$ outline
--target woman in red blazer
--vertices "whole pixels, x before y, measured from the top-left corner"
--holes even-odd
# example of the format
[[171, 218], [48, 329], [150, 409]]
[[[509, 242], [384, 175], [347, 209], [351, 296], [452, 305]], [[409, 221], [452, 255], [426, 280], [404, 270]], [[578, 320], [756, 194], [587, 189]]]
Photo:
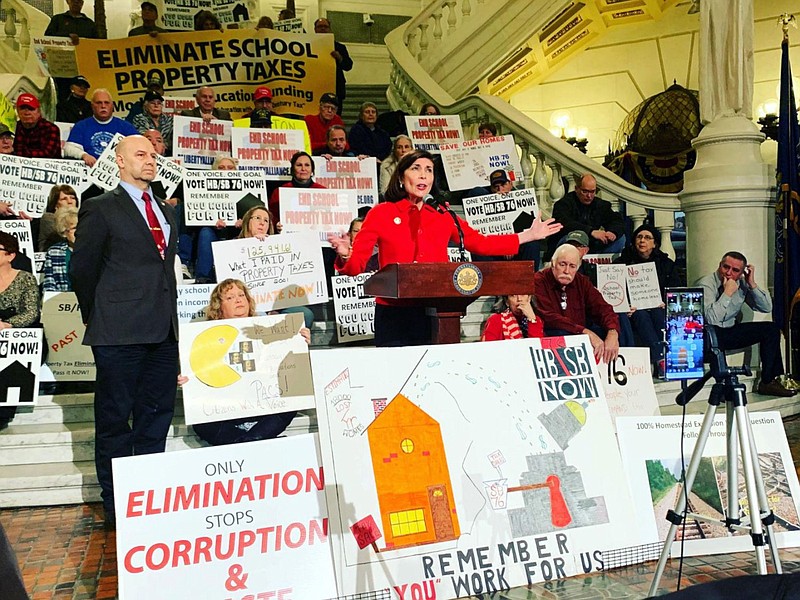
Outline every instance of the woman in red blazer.
[[[427, 152], [418, 150], [405, 155], [399, 162], [385, 194], [385, 201], [370, 210], [352, 247], [348, 237], [331, 237], [331, 242], [338, 256], [334, 267], [342, 274], [353, 275], [362, 273], [377, 243], [380, 267], [393, 263], [432, 262], [448, 262], [448, 242], [458, 242], [459, 234], [451, 215], [441, 213], [424, 201], [434, 187], [434, 170], [433, 157]], [[377, 298], [375, 314], [375, 346], [396, 346], [429, 344], [431, 337], [431, 323], [423, 307], [409, 306], [401, 300]], [[530, 228], [518, 234], [484, 235], [473, 229], [464, 221], [459, 219], [464, 235], [464, 243], [467, 250], [483, 255], [501, 255], [516, 254], [521, 243], [542, 239], [560, 230], [562, 226], [551, 219], [543, 222], [537, 217]]]

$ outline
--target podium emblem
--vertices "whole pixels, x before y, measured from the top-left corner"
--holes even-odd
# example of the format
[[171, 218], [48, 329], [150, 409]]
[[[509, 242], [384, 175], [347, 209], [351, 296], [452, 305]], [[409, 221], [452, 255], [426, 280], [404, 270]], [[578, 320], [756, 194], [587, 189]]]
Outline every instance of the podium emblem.
[[483, 276], [478, 267], [470, 263], [463, 263], [456, 268], [453, 275], [453, 283], [456, 290], [463, 295], [472, 295], [478, 291], [482, 285], [483, 281]]

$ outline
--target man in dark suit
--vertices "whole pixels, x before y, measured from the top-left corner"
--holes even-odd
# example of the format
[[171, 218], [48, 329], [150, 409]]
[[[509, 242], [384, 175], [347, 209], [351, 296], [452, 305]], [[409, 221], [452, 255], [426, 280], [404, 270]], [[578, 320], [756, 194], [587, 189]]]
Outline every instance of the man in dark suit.
[[[95, 393], [95, 461], [108, 525], [114, 525], [114, 500], [111, 461], [117, 457], [163, 452], [174, 409], [178, 369], [176, 286], [174, 271], [177, 231], [172, 206], [154, 198], [150, 185], [156, 174], [156, 154], [152, 144], [144, 137], [138, 135], [125, 137], [116, 148], [116, 158], [120, 175], [120, 186], [82, 204], [70, 269], [70, 274], [86, 327], [83, 343], [92, 346], [97, 370]], [[132, 429], [128, 422], [132, 414]]]
[[181, 116], [201, 118], [205, 121], [210, 121], [216, 119], [230, 121], [232, 120], [230, 113], [223, 109], [216, 108], [216, 95], [213, 88], [206, 86], [198, 89], [195, 95], [197, 105], [194, 109], [181, 111]]

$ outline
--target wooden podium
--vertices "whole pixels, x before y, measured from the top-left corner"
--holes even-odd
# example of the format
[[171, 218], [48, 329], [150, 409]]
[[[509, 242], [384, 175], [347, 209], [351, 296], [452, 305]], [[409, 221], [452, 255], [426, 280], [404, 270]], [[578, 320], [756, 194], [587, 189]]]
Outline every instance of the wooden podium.
[[460, 343], [460, 318], [465, 315], [468, 305], [481, 296], [494, 296], [516, 294], [533, 294], [534, 263], [530, 261], [510, 261], [505, 262], [451, 263], [396, 263], [385, 266], [364, 283], [364, 291], [371, 296], [405, 300], [412, 305], [425, 306], [435, 316], [431, 342], [435, 344]]

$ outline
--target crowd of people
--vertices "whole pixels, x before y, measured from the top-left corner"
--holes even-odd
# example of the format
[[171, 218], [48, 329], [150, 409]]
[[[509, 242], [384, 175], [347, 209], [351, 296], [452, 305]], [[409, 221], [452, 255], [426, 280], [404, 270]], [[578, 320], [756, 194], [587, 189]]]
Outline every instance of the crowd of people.
[[[681, 284], [674, 263], [660, 248], [660, 233], [647, 223], [631, 232], [623, 216], [597, 195], [597, 180], [590, 172], [580, 175], [572, 191], [554, 204], [552, 219], [536, 218], [518, 234], [485, 235], [428, 201], [447, 186], [439, 157], [414, 148], [407, 132], [382, 129], [376, 103], [364, 102], [357, 121], [347, 128], [340, 116], [346, 93], [344, 73], [353, 67], [345, 45], [335, 42], [336, 90], [321, 95], [317, 114], [305, 115], [312, 153], [297, 152], [290, 158], [290, 181], [271, 182], [268, 197], [240, 201], [235, 225], [186, 227], [180, 185], [172, 198], [161, 197], [154, 185], [157, 155], [171, 156], [173, 116], [164, 112], [164, 97], [170, 93], [159, 78], [151, 78], [141, 99], [132, 105], [125, 119], [115, 116], [112, 95], [80, 76], [59, 83], [58, 119], [75, 124], [63, 148], [63, 156], [93, 166], [115, 132], [125, 136], [115, 149], [121, 184], [116, 189], [87, 191], [81, 198], [70, 185], [54, 185], [43, 217], [31, 220], [36, 249], [45, 253], [43, 291], [75, 291], [86, 328], [84, 343], [92, 347], [98, 374], [95, 389], [96, 463], [106, 515], [113, 526], [114, 506], [111, 461], [115, 457], [163, 451], [179, 382], [178, 365], [175, 259], [179, 258], [185, 277], [200, 283], [217, 283], [211, 243], [232, 238], [264, 238], [282, 233], [279, 188], [316, 188], [313, 156], [375, 158], [379, 165], [380, 202], [353, 221], [347, 234], [331, 236], [325, 259], [329, 273], [355, 275], [394, 263], [449, 262], [448, 247], [462, 241], [467, 250], [487, 259], [531, 259], [539, 269], [531, 278], [532, 294], [514, 294], [500, 297], [482, 332], [483, 341], [587, 334], [598, 360], [613, 361], [622, 346], [647, 346], [655, 369], [663, 353], [664, 306], [617, 314], [603, 298], [584, 259], [587, 253], [615, 254], [622, 264], [655, 263], [660, 289]], [[760, 343], [763, 371], [759, 392], [787, 396], [795, 392], [784, 385], [777, 327], [747, 327], [736, 320], [744, 302], [765, 313], [771, 309], [770, 297], [756, 282], [753, 268], [739, 252], [728, 252], [716, 272], [700, 280], [706, 296], [706, 319], [722, 330], [721, 343], [730, 350]], [[0, 328], [38, 326], [41, 293], [33, 276], [14, 262], [23, 258], [15, 237], [0, 231]], [[39, 99], [26, 92], [15, 99], [19, 120], [14, 131], [0, 125], [0, 152], [23, 157], [62, 158], [59, 128], [42, 117]], [[375, 345], [382, 346], [428, 344], [433, 325], [424, 308], [388, 298], [377, 298], [375, 310]], [[278, 436], [293, 418], [293, 412], [256, 419], [224, 421], [196, 428], [199, 435], [211, 444], [233, 443]], [[245, 283], [226, 278], [210, 294], [209, 320], [255, 316], [255, 304]], [[53, 17], [47, 35], [97, 37], [97, 27], [80, 10], [83, 0], [68, 0], [69, 11]], [[229, 121], [231, 113], [216, 105], [217, 95], [210, 85], [195, 90], [196, 106], [181, 114], [209, 121]], [[253, 88], [249, 126], [271, 128], [272, 90], [262, 85]], [[472, 190], [473, 195], [510, 193], [515, 186], [505, 169], [491, 170], [486, 188]], [[142, 3], [142, 24], [129, 35], [160, 35], [157, 7]], [[195, 20], [197, 30], [221, 29], [218, 18], [203, 10]], [[302, 336], [309, 342], [313, 314], [307, 306], [284, 311], [304, 314]], [[219, 153], [211, 169], [237, 170], [236, 158]], [[28, 218], [0, 200], [1, 218]], [[487, 122], [478, 127], [480, 138], [497, 136], [497, 127]], [[313, 25], [316, 33], [331, 33], [330, 20], [321, 17]], [[441, 114], [437, 105], [425, 104], [420, 115]], [[14, 416], [0, 411], [0, 427]], [[274, 26], [269, 18], [259, 22], [259, 29]]]

